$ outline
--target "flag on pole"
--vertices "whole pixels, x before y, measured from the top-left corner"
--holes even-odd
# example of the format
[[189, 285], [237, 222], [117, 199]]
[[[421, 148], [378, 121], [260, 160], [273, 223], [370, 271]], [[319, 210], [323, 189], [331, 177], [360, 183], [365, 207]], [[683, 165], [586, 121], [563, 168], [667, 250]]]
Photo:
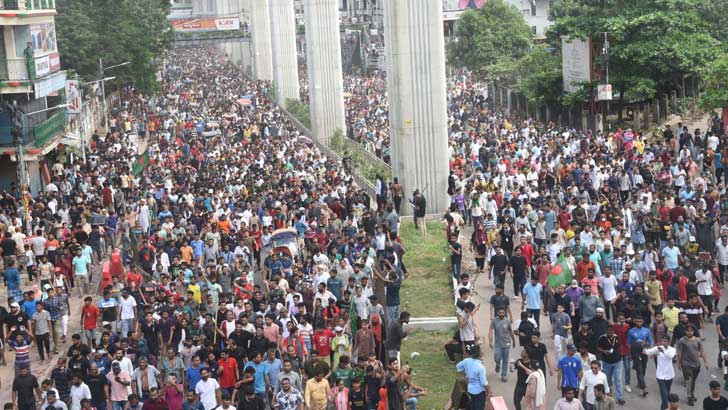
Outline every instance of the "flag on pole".
[[149, 165], [150, 161], [150, 157], [148, 149], [136, 159], [134, 164], [132, 168], [132, 172], [133, 176], [137, 176], [139, 174], [144, 171], [145, 168]]
[[573, 278], [572, 272], [564, 256], [560, 255], [555, 263], [552, 267], [548, 279], [548, 283], [549, 287], [556, 287], [560, 285], [569, 285]]

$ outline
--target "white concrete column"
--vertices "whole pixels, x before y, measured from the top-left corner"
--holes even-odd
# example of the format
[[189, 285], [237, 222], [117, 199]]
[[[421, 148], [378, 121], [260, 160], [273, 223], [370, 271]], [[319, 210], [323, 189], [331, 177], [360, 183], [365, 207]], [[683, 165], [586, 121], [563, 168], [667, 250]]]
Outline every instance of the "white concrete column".
[[255, 79], [268, 81], [273, 80], [270, 22], [269, 13], [269, 0], [250, 0], [251, 7], [250, 16], [251, 23], [253, 55], [253, 74]]
[[341, 55], [339, 24], [338, 0], [304, 0], [305, 29], [307, 68], [309, 78], [312, 130], [314, 137], [323, 143], [327, 142], [337, 129], [346, 132]]
[[270, 0], [271, 33], [272, 55], [274, 84], [277, 102], [283, 107], [287, 99], [299, 100], [299, 87], [298, 64], [296, 45], [296, 27], [293, 0]]
[[[408, 196], [417, 188], [423, 193], [427, 201], [427, 214], [443, 213], [449, 204], [447, 192], [448, 166], [448, 152], [445, 51], [442, 30], [442, 0], [397, 0], [384, 2], [384, 23], [391, 146], [393, 176], [398, 178]], [[404, 206], [402, 210], [405, 215], [413, 213], [411, 206]]]

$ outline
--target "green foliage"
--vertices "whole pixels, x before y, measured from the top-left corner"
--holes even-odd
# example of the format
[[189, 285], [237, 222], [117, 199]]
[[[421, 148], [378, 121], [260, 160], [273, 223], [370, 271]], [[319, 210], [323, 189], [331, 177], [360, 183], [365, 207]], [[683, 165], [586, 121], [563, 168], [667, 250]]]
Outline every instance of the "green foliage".
[[718, 42], [712, 35], [709, 24], [699, 13], [699, 7], [711, 0], [607, 0], [595, 1], [573, 0], [558, 0], [551, 11], [554, 24], [548, 32], [549, 43], [556, 48], [561, 48], [561, 36], [583, 38], [592, 37], [594, 42], [601, 42], [604, 31], [609, 33], [610, 49], [609, 73], [611, 83], [628, 98], [644, 99], [653, 97], [657, 93], [680, 88], [682, 75], [695, 72], [710, 61]]
[[728, 54], [723, 54], [720, 58], [716, 59], [713, 64], [708, 67], [703, 74], [703, 78], [705, 83], [705, 90], [701, 96], [700, 103], [701, 107], [707, 110], [712, 110], [724, 107], [728, 107]]
[[563, 86], [561, 61], [560, 57], [542, 46], [535, 46], [519, 61], [518, 66], [520, 70], [515, 86], [516, 91], [526, 96], [531, 104], [538, 106], [546, 104], [554, 104], [559, 102], [559, 97], [562, 93]]
[[106, 67], [130, 60], [131, 64], [117, 68], [106, 74], [116, 76], [120, 83], [128, 82], [143, 90], [152, 91], [158, 88], [156, 77], [161, 54], [173, 41], [173, 31], [166, 18], [170, 9], [170, 1], [162, 0], [57, 0], [56, 5], [58, 13], [56, 20], [59, 52], [65, 69], [74, 69], [86, 80], [99, 78], [98, 58], [102, 59]]
[[291, 114], [299, 121], [310, 130], [312, 126], [311, 121], [311, 117], [310, 106], [298, 100], [294, 99], [287, 99], [285, 105], [286, 110]]
[[506, 76], [508, 69], [513, 67], [514, 62], [526, 54], [531, 44], [532, 31], [518, 10], [503, 0], [489, 0], [483, 8], [476, 10], [469, 10], [463, 13], [458, 23], [456, 31], [457, 41], [452, 42], [448, 50], [448, 57], [451, 64], [457, 67], [467, 67], [492, 80], [499, 76], [501, 80]]
[[344, 135], [342, 131], [337, 129], [329, 140], [328, 146], [341, 157], [348, 156], [352, 158], [352, 165], [357, 172], [364, 178], [373, 183], [376, 181], [377, 177], [381, 175], [387, 179], [391, 177], [391, 168], [377, 161], [371, 161], [365, 151], [365, 149], [361, 144], [348, 140]]

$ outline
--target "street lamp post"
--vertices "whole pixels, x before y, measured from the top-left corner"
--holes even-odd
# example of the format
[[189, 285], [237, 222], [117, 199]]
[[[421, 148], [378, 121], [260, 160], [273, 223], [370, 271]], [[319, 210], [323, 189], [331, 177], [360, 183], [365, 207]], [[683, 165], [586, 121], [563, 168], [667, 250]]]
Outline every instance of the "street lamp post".
[[[101, 58], [99, 58], [99, 62], [100, 78], [102, 93], [102, 108], [104, 116], [103, 115], [104, 120], [103, 123], [104, 127], [108, 127], [108, 118], [106, 108], [105, 81], [108, 80], [104, 76], [105, 69], [107, 70], [127, 65], [131, 64], [131, 62], [126, 62], [106, 67], [103, 66], [103, 62]], [[115, 77], [110, 77], [110, 79]]]

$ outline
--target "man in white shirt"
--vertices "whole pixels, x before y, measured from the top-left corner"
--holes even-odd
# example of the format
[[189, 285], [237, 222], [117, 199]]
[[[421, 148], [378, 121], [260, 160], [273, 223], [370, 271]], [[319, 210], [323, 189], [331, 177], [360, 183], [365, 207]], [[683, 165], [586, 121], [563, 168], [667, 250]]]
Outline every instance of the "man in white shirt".
[[209, 377], [209, 369], [205, 368], [200, 369], [201, 380], [195, 385], [195, 392], [200, 396], [200, 400], [206, 410], [211, 410], [220, 405], [221, 403], [221, 390], [217, 381]]
[[580, 396], [586, 398], [586, 403], [593, 407], [595, 402], [594, 386], [601, 384], [604, 386], [606, 394], [610, 392], [609, 385], [606, 375], [601, 370], [601, 366], [599, 360], [595, 360], [590, 363], [591, 371], [584, 372], [584, 374], [581, 380], [579, 388], [580, 392]]
[[675, 348], [670, 345], [670, 337], [667, 335], [663, 335], [660, 346], [656, 346], [645, 350], [644, 353], [649, 356], [656, 356], [657, 360], [656, 369], [656, 377], [659, 388], [661, 400], [661, 409], [668, 408], [668, 397], [670, 392], [670, 388], [675, 375], [673, 364], [673, 359], [677, 353]]
[[723, 235], [716, 245], [716, 257], [719, 269], [719, 275], [721, 286], [724, 282], [725, 278], [728, 273], [728, 236]]
[[82, 380], [80, 375], [74, 375], [72, 378], [72, 385], [70, 390], [71, 406], [71, 410], [81, 410], [81, 402], [84, 398], [89, 400], [92, 398], [91, 393], [89, 388]]
[[713, 310], [712, 291], [712, 271], [708, 263], [704, 263], [703, 267], [695, 272], [697, 291], [703, 303], [708, 309], [708, 315], [711, 315]]
[[130, 296], [128, 288], [124, 288], [122, 291], [122, 296], [119, 300], [118, 311], [118, 315], [121, 321], [121, 334], [123, 338], [126, 338], [129, 331], [133, 331], [136, 329], [135, 312], [137, 304], [133, 296]]

